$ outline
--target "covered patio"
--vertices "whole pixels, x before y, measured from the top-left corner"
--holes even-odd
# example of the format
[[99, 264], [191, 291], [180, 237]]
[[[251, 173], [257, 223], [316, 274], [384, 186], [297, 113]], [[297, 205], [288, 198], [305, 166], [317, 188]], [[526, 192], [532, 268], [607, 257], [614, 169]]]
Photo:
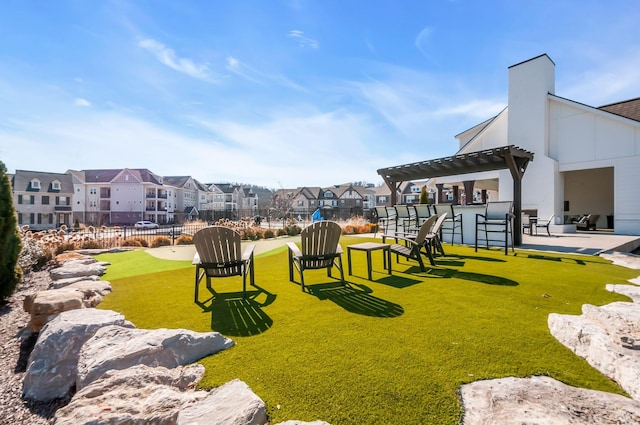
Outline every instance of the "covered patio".
[[[391, 204], [395, 205], [397, 201], [397, 190], [403, 182], [415, 180], [462, 175], [508, 169], [513, 180], [514, 230], [514, 245], [522, 245], [521, 213], [522, 209], [522, 179], [528, 165], [533, 159], [533, 153], [513, 145], [500, 147], [414, 163], [394, 166], [377, 170], [377, 172], [384, 180], [391, 192]], [[467, 194], [473, 193], [475, 180], [463, 180], [464, 190]], [[473, 196], [465, 196], [465, 204], [470, 205], [473, 201]], [[441, 191], [439, 187], [438, 202], [441, 202]]]

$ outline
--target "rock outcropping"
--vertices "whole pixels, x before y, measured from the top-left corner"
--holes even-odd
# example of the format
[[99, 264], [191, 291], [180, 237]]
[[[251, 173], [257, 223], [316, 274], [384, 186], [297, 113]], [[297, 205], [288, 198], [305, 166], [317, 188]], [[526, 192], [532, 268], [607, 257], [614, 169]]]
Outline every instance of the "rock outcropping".
[[132, 328], [132, 324], [124, 319], [123, 315], [112, 311], [90, 308], [86, 309], [66, 311], [60, 314], [43, 328], [30, 355], [23, 384], [23, 396], [28, 399], [43, 401], [67, 397], [76, 384], [79, 353], [81, 348], [101, 327], [113, 325]]

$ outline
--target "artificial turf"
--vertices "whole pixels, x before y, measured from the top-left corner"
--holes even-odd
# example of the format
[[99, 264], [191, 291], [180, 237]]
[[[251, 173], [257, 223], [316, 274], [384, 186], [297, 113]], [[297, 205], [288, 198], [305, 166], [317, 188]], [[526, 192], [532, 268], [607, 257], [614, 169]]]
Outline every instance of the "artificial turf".
[[[625, 394], [619, 387], [557, 341], [547, 329], [548, 313], [580, 314], [582, 304], [600, 305], [628, 298], [605, 291], [605, 283], [625, 283], [638, 272], [617, 266], [598, 257], [517, 250], [507, 256], [500, 250], [475, 250], [464, 246], [444, 246], [448, 256], [436, 258], [437, 266], [422, 273], [415, 262], [394, 259], [392, 277], [382, 269], [381, 253], [373, 253], [373, 281], [367, 280], [365, 253], [352, 252], [353, 276], [346, 275], [346, 254], [343, 258], [347, 287], [318, 270], [304, 273], [309, 292], [289, 281], [287, 253], [283, 248], [255, 257], [256, 288], [249, 288], [247, 299], [242, 299], [240, 277], [213, 280], [214, 295], [201, 284], [198, 303], [194, 303], [194, 267], [187, 261], [160, 260], [143, 251], [102, 255], [100, 259], [112, 262], [103, 278], [110, 281], [114, 290], [99, 307], [118, 311], [140, 328], [183, 328], [199, 331], [217, 331], [235, 340], [235, 347], [200, 360], [207, 370], [199, 386], [210, 389], [238, 377], [265, 401], [272, 424], [292, 419], [307, 421], [321, 419], [333, 424], [459, 424], [463, 413], [458, 392], [460, 385], [477, 380], [514, 376], [547, 375], [573, 386]], [[344, 236], [341, 245], [374, 240]]]

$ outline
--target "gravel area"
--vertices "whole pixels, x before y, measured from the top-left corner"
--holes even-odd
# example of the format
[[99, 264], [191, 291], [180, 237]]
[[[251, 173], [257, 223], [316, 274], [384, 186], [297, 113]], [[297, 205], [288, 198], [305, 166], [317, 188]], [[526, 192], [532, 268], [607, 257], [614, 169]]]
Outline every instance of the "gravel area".
[[66, 404], [67, 400], [58, 400], [51, 402], [30, 402], [22, 399], [22, 383], [29, 356], [37, 337], [28, 330], [29, 314], [23, 310], [23, 300], [25, 296], [40, 290], [48, 289], [50, 281], [48, 272], [44, 271], [29, 274], [17, 290], [9, 299], [6, 304], [0, 305], [0, 425], [14, 425], [27, 424], [31, 425], [50, 424], [57, 408]]

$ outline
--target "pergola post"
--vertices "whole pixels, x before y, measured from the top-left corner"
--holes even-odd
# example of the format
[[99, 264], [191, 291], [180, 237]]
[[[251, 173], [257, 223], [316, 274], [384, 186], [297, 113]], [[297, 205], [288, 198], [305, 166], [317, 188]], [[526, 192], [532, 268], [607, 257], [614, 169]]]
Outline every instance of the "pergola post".
[[[513, 233], [514, 237], [514, 245], [522, 245], [521, 213], [522, 179], [528, 163], [533, 160], [534, 154], [530, 152], [513, 145], [509, 145], [473, 152], [457, 154], [454, 156], [385, 168], [378, 170], [378, 174], [382, 176], [392, 192], [392, 199], [395, 203], [397, 189], [399, 182], [430, 178], [447, 177], [496, 170], [509, 169], [513, 179], [514, 185], [513, 199], [515, 216]], [[473, 185], [465, 183], [465, 191], [468, 192], [467, 203], [473, 203]], [[444, 184], [437, 183], [438, 193], [438, 203], [442, 202]], [[486, 190], [482, 190], [483, 203], [486, 203]], [[458, 191], [456, 186], [453, 191]]]
[[443, 196], [444, 184], [438, 183], [436, 184], [437, 192], [437, 204], [443, 203]]
[[470, 206], [473, 202], [473, 190], [475, 182], [474, 180], [469, 181], [467, 180], [468, 181], [463, 181], [465, 196], [465, 204]]

